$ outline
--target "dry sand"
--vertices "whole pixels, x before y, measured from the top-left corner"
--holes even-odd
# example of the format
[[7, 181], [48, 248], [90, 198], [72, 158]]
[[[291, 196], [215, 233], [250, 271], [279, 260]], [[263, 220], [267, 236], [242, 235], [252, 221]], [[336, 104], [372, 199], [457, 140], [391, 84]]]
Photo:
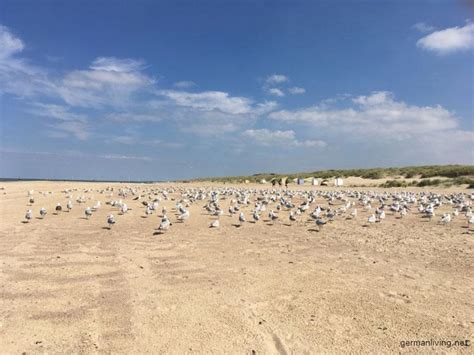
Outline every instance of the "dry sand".
[[[460, 217], [446, 226], [421, 218], [416, 212], [401, 221], [389, 213], [382, 223], [364, 227], [367, 215], [361, 211], [357, 220], [338, 220], [316, 233], [313, 223], [285, 226], [287, 213], [279, 213], [285, 219], [272, 226], [263, 221], [236, 228], [237, 217], [222, 216], [220, 229], [208, 229], [210, 218], [199, 201], [190, 208], [191, 218], [184, 223], [174, 223], [167, 234], [152, 235], [160, 220], [156, 214], [144, 219], [144, 209], [139, 201], [125, 200], [133, 210], [123, 216], [117, 216], [117, 225], [106, 231], [106, 214], [117, 210], [103, 203], [109, 198], [96, 192], [85, 194], [104, 204], [89, 220], [83, 219], [84, 204], [75, 203], [72, 211], [53, 215], [54, 206], [60, 201], [65, 207], [66, 197], [60, 191], [66, 188], [99, 189], [120, 184], [28, 182], [3, 183], [5, 190], [0, 192], [0, 350], [3, 354], [40, 353], [248, 353], [385, 353], [413, 351], [431, 352], [472, 353], [472, 347], [401, 347], [399, 342], [407, 340], [458, 340], [473, 339], [474, 320], [473, 293], [473, 233], [467, 229], [465, 219]], [[21, 222], [28, 207], [26, 192], [35, 189], [34, 219], [26, 224]], [[177, 219], [170, 211], [176, 201], [164, 201], [173, 223]], [[36, 219], [43, 205], [49, 210], [45, 220]], [[43, 198], [37, 191], [54, 191], [52, 195]], [[227, 213], [228, 201], [221, 201]], [[245, 207], [248, 219], [251, 207]], [[151, 185], [132, 185], [141, 188]]]

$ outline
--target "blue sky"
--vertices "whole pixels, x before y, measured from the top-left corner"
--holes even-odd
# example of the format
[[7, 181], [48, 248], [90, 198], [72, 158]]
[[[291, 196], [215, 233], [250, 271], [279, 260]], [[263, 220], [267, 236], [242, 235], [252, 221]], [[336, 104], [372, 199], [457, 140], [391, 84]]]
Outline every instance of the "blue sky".
[[0, 1], [0, 177], [161, 180], [193, 177], [250, 174], [261, 172], [291, 172], [338, 168], [414, 165], [420, 164], [474, 163], [473, 102], [474, 8], [465, 1], [134, 1]]

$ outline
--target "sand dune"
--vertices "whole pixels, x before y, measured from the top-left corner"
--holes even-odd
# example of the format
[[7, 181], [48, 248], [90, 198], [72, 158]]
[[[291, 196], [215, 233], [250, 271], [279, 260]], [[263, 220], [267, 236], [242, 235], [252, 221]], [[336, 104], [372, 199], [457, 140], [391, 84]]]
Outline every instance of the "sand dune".
[[[361, 210], [357, 219], [338, 218], [317, 232], [313, 222], [304, 218], [288, 226], [287, 212], [280, 212], [280, 220], [271, 224], [264, 215], [260, 221], [237, 227], [238, 216], [227, 216], [228, 199], [221, 202], [225, 212], [219, 229], [209, 229], [212, 218], [203, 207], [204, 200], [190, 205], [191, 219], [178, 223], [173, 208], [180, 195], [175, 193], [159, 205], [167, 207], [172, 224], [169, 231], [160, 235], [153, 234], [160, 221], [160, 211], [146, 218], [141, 200], [124, 199], [132, 211], [120, 216], [117, 209], [104, 203], [111, 198], [96, 191], [112, 185], [116, 189], [127, 185], [91, 183], [9, 182], [0, 194], [0, 348], [2, 353], [249, 353], [265, 354], [340, 353], [384, 353], [406, 351], [470, 352], [472, 347], [436, 347], [402, 348], [399, 342], [409, 340], [472, 340], [474, 327], [473, 236], [464, 217], [455, 218], [449, 225], [440, 225], [438, 217], [429, 222], [414, 211], [402, 220], [389, 212], [383, 222], [364, 227], [368, 213]], [[89, 199], [83, 204], [74, 203], [72, 211], [53, 214], [56, 202], [66, 206], [67, 199], [61, 191], [67, 188], [78, 188], [73, 197], [83, 194]], [[84, 207], [102, 201], [102, 207], [88, 220], [84, 218]], [[106, 216], [113, 212], [118, 221], [110, 230], [106, 229]], [[33, 209], [34, 219], [28, 223], [21, 223], [27, 208]], [[32, 207], [27, 206], [27, 190], [35, 190], [35, 201]], [[39, 219], [39, 210], [43, 205], [49, 211], [44, 219]], [[133, 184], [138, 189], [168, 186]], [[242, 208], [249, 221], [252, 206]], [[52, 191], [46, 197], [39, 191]], [[174, 185], [186, 188], [193, 185]]]

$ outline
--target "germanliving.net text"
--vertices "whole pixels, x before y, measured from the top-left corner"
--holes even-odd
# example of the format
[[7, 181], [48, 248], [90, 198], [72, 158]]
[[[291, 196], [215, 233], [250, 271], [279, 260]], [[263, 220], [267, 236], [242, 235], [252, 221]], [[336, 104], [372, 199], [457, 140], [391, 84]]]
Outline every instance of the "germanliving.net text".
[[436, 340], [432, 339], [428, 340], [424, 340], [404, 340], [400, 341], [400, 347], [404, 348], [407, 347], [445, 347], [449, 348], [454, 347], [471, 347], [471, 340]]

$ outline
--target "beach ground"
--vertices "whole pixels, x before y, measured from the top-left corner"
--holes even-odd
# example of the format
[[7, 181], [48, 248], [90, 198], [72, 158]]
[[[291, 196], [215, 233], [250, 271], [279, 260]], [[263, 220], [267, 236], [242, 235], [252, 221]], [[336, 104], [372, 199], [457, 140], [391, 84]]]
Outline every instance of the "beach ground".
[[[227, 216], [228, 199], [220, 201], [224, 209], [220, 229], [210, 229], [209, 224], [214, 218], [203, 207], [205, 201], [198, 201], [189, 208], [191, 217], [183, 223], [177, 222], [173, 207], [180, 196], [177, 191], [159, 205], [166, 206], [172, 225], [169, 231], [160, 235], [154, 233], [160, 222], [161, 211], [145, 218], [143, 205], [131, 197], [124, 199], [131, 209], [126, 215], [118, 215], [118, 209], [104, 203], [110, 199], [97, 191], [112, 185], [116, 190], [127, 185], [142, 189], [170, 187], [183, 188], [211, 186], [207, 184], [126, 184], [24, 181], [4, 183], [0, 195], [0, 348], [1, 354], [64, 353], [244, 353], [248, 354], [361, 353], [387, 353], [411, 351], [456, 353], [472, 351], [472, 346], [414, 346], [404, 342], [430, 340], [441, 341], [472, 340], [474, 327], [473, 230], [469, 229], [465, 218], [460, 216], [447, 225], [440, 225], [438, 217], [430, 221], [414, 211], [404, 218], [389, 213], [383, 222], [366, 226], [367, 214], [361, 210], [356, 219], [338, 219], [319, 230], [306, 217], [290, 224], [286, 212], [279, 212], [280, 219], [272, 224], [265, 216], [256, 223], [247, 222], [239, 227], [237, 215]], [[54, 206], [59, 202], [65, 207], [67, 200], [62, 190], [73, 187], [73, 210], [54, 215]], [[103, 205], [88, 221], [84, 216], [84, 207], [93, 205], [99, 199]], [[110, 230], [106, 228], [106, 215], [115, 213], [117, 222]], [[25, 213], [31, 207], [35, 217], [28, 223], [23, 223]], [[28, 207], [27, 190], [34, 190], [35, 203]], [[44, 220], [39, 218], [39, 209], [44, 206], [49, 210]], [[86, 195], [87, 203], [79, 204], [74, 202], [78, 195]], [[250, 220], [252, 205], [242, 209]], [[445, 189], [440, 193], [451, 193], [457, 189]], [[430, 191], [413, 187], [410, 191]], [[257, 184], [254, 188], [272, 188]], [[44, 196], [39, 192], [53, 192]]]

